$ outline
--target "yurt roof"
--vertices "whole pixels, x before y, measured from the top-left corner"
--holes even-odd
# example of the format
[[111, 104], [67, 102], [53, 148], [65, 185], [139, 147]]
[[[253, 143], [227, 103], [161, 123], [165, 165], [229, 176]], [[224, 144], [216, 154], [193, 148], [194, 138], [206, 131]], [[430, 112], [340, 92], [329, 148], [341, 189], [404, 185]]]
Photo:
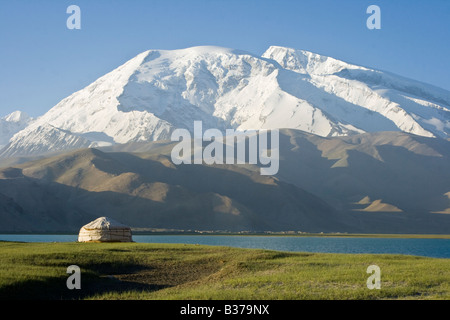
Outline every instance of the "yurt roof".
[[99, 230], [97, 229], [103, 230], [108, 229], [106, 230], [121, 229], [129, 229], [131, 228], [127, 226], [112, 219], [108, 217], [101, 217], [83, 226], [84, 229], [91, 230]]

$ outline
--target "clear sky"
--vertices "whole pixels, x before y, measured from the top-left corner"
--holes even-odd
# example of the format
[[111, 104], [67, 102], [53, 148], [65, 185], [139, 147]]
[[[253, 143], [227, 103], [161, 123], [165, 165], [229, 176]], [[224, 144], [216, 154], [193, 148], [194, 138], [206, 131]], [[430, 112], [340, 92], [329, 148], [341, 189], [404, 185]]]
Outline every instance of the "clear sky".
[[[24, 110], [32, 116], [40, 116], [71, 93], [81, 89], [141, 52], [150, 49], [175, 49], [201, 45], [214, 45], [244, 50], [260, 55], [271, 45], [276, 45], [307, 50], [357, 64], [388, 71], [450, 90], [450, 0], [307, 0], [69, 0], [0, 0], [0, 117], [16, 110]], [[367, 15], [366, 10], [373, 3], [381, 8], [381, 30], [369, 30], [366, 26]], [[79, 5], [81, 12], [81, 30], [69, 30], [66, 26], [68, 5]]]

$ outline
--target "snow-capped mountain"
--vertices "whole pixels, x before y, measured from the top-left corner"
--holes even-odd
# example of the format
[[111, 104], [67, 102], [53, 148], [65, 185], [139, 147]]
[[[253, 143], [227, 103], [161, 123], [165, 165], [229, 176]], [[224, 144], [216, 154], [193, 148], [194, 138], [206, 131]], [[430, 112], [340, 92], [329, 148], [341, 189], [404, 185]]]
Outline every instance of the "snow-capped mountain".
[[4, 117], [0, 117], [0, 148], [6, 145], [14, 134], [24, 129], [33, 119], [29, 115], [24, 112], [19, 111], [15, 111], [10, 114]]
[[261, 56], [226, 48], [206, 46], [177, 50], [150, 50], [142, 53], [83, 89], [64, 99], [45, 114], [34, 121], [12, 137], [9, 144], [0, 151], [0, 157], [27, 155], [85, 147], [140, 141], [151, 141], [169, 139], [172, 131], [177, 128], [192, 129], [194, 120], [202, 120], [204, 128], [266, 129], [283, 128], [297, 129], [323, 136], [336, 136], [378, 131], [402, 131], [429, 137], [450, 137], [450, 92], [439, 88], [385, 72], [355, 65], [310, 52], [280, 47], [271, 47]]
[[[450, 92], [437, 87], [401, 77], [390, 73], [354, 65], [328, 57], [305, 51], [279, 47], [272, 47], [264, 53], [263, 57], [275, 60], [284, 68], [309, 77], [308, 81], [316, 87], [336, 98], [331, 104], [322, 94], [317, 97], [311, 97], [307, 99], [314, 104], [314, 98], [318, 98], [315, 103], [323, 110], [339, 121], [348, 122], [365, 131], [375, 131], [398, 130], [424, 136], [433, 136], [450, 137]], [[294, 91], [300, 95], [307, 91], [299, 92], [297, 84], [292, 86], [298, 90]], [[377, 114], [371, 119], [367, 116], [367, 112]], [[349, 104], [340, 103], [339, 99], [343, 100]], [[376, 117], [384, 117], [377, 122]]]

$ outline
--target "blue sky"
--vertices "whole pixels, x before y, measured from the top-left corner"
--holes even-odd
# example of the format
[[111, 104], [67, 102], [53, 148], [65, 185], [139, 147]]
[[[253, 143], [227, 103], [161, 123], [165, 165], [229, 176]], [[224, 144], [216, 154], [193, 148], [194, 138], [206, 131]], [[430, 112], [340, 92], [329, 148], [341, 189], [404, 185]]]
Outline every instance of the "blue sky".
[[[413, 1], [395, 0], [376, 1], [354, 0], [276, 0], [88, 0], [38, 0], [0, 0], [0, 117], [16, 110], [23, 110], [33, 116], [40, 116], [68, 95], [84, 87], [139, 53], [149, 49], [175, 49], [201, 45], [214, 45], [244, 50], [261, 55], [271, 44], [307, 50], [362, 65], [389, 71], [407, 77], [425, 82], [450, 90], [450, 0], [417, 0]], [[381, 30], [369, 30], [366, 26], [367, 15], [366, 10], [371, 3], [381, 7]], [[70, 30], [66, 28], [67, 7], [74, 4], [81, 8], [81, 30]]]

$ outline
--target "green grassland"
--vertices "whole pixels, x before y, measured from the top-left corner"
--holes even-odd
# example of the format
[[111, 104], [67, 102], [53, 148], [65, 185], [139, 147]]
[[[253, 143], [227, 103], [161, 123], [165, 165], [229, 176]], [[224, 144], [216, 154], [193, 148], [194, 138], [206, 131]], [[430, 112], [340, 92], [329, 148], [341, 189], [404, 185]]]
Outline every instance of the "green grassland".
[[[261, 299], [276, 300], [325, 299], [450, 299], [450, 259], [441, 259], [399, 255], [304, 253], [283, 252], [264, 250], [176, 244], [116, 243], [34, 243], [0, 242], [0, 299], [112, 299], [179, 299], [183, 300], [208, 299], [254, 300]], [[70, 290], [66, 288], [67, 268], [70, 264], [81, 267], [81, 290]], [[366, 272], [368, 266], [375, 264], [381, 268], [381, 290], [369, 290], [365, 284], [369, 276]]]

